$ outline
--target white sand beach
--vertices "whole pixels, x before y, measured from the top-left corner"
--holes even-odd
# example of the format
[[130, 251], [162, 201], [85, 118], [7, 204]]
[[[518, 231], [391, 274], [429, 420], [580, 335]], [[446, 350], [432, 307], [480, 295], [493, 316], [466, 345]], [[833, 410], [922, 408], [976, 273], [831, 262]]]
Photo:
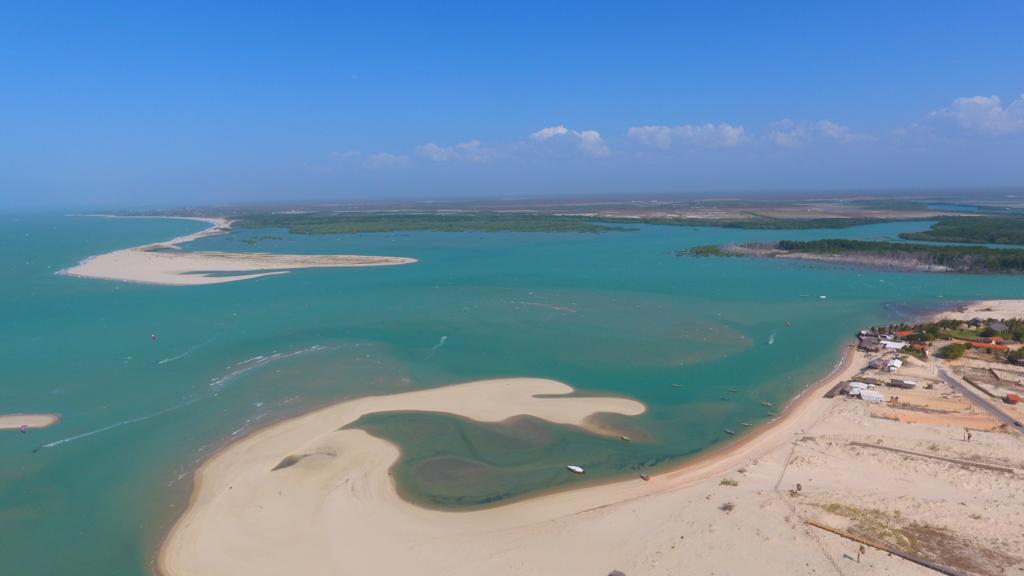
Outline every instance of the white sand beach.
[[946, 318], [960, 320], [970, 320], [975, 318], [990, 319], [1024, 318], [1024, 300], [1018, 299], [1014, 300], [987, 300], [975, 302], [955, 310], [942, 312], [934, 315], [934, 319]]
[[205, 252], [182, 252], [180, 245], [202, 238], [228, 232], [231, 222], [222, 218], [183, 218], [211, 222], [211, 227], [198, 232], [161, 242], [116, 251], [91, 257], [58, 273], [72, 276], [164, 285], [205, 285], [232, 282], [274, 275], [287, 274], [289, 270], [311, 268], [382, 266], [415, 263], [416, 259], [399, 257], [346, 255], [298, 255], [259, 253]]
[[[566, 394], [572, 389], [558, 382], [526, 378], [478, 382], [394, 395], [352, 400], [276, 424], [228, 446], [200, 467], [189, 507], [164, 542], [157, 559], [158, 570], [164, 575], [279, 574], [330, 575], [363, 574], [486, 575], [603, 575], [617, 569], [629, 576], [695, 574], [932, 574], [929, 569], [871, 548], [860, 562], [857, 543], [804, 523], [810, 519], [838, 529], [863, 530], [864, 518], [901, 524], [900, 530], [929, 530], [948, 538], [950, 547], [963, 546], [984, 575], [1024, 567], [1024, 562], [993, 547], [996, 540], [1017, 551], [1024, 542], [1024, 503], [1014, 496], [1023, 489], [1018, 435], [1000, 431], [976, 431], [972, 444], [964, 444], [960, 427], [903, 423], [873, 412], [872, 406], [853, 398], [823, 399], [823, 392], [862, 370], [869, 358], [851, 350], [843, 366], [791, 404], [779, 418], [728, 445], [645, 482], [638, 478], [547, 494], [495, 508], [464, 512], [445, 512], [415, 506], [398, 495], [388, 469], [400, 455], [396, 446], [356, 429], [338, 430], [365, 413], [393, 410], [442, 411], [484, 421], [500, 421], [521, 413], [588, 428], [588, 416], [598, 412], [639, 414], [644, 408], [634, 401], [615, 398], [535, 398], [537, 394]], [[1014, 468], [1017, 472], [966, 470], [934, 457], [967, 457]], [[862, 445], [911, 450], [926, 455], [921, 460]], [[928, 391], [944, 398], [948, 392]]]
[[[445, 412], [491, 423], [526, 414], [552, 422], [583, 427], [597, 434], [603, 431], [588, 421], [592, 415], [604, 412], [634, 415], [644, 412], [643, 404], [623, 398], [566, 396], [573, 388], [549, 379], [515, 378], [475, 382], [387, 396], [368, 397], [341, 403], [273, 426], [231, 445], [203, 465], [198, 472], [191, 505], [164, 544], [158, 564], [166, 574], [263, 574], [412, 573], [425, 566], [457, 562], [458, 555], [480, 553], [467, 548], [465, 539], [523, 527], [524, 522], [562, 517], [566, 509], [538, 500], [492, 510], [453, 514], [422, 509], [399, 498], [388, 471], [399, 455], [397, 448], [360, 430], [338, 430], [367, 413], [402, 410]], [[572, 512], [588, 508], [604, 497], [584, 490], [584, 504], [569, 505]], [[293, 465], [273, 471], [287, 458], [297, 459]], [[443, 541], [462, 551], [453, 556], [449, 546], [432, 546]]]
[[51, 426], [59, 422], [61, 417], [57, 414], [47, 413], [26, 414], [20, 413], [14, 414], [0, 414], [0, 430], [11, 429], [18, 429], [24, 426], [30, 428], [43, 428]]

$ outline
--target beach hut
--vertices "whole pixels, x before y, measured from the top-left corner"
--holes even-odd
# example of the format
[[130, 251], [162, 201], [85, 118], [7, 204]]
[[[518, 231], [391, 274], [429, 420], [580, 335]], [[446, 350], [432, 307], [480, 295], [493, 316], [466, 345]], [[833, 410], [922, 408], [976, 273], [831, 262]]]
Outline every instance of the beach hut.
[[988, 349], [1003, 351], [1009, 351], [1009, 346], [1002, 344], [993, 343], [987, 342], [980, 342], [972, 342], [973, 348]]
[[902, 369], [903, 364], [902, 360], [897, 358], [889, 361], [886, 366], [889, 372], [897, 372], [901, 367]]
[[858, 347], [862, 350], [870, 352], [876, 352], [882, 350], [880, 340], [876, 335], [870, 334], [863, 334], [858, 337], [859, 343]]
[[864, 400], [873, 403], [880, 403], [884, 402], [885, 398], [883, 394], [879, 392], [874, 390], [865, 389], [861, 390], [860, 397]]

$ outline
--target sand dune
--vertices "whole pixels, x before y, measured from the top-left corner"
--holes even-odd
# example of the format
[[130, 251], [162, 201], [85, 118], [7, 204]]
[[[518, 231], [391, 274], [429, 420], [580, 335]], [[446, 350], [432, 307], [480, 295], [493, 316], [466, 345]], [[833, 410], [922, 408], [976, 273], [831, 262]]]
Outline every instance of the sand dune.
[[201, 285], [225, 283], [288, 273], [289, 270], [307, 268], [381, 266], [414, 263], [416, 259], [399, 257], [344, 255], [301, 255], [254, 253], [205, 252], [184, 252], [179, 249], [182, 244], [213, 235], [225, 233], [230, 228], [230, 222], [221, 218], [189, 218], [212, 223], [211, 227], [198, 232], [163, 242], [125, 249], [91, 257], [59, 273], [73, 276], [167, 285]]
[[9, 429], [17, 429], [24, 425], [30, 428], [44, 428], [54, 425], [60, 421], [60, 416], [56, 414], [22, 414], [12, 414], [0, 415], [0, 430]]

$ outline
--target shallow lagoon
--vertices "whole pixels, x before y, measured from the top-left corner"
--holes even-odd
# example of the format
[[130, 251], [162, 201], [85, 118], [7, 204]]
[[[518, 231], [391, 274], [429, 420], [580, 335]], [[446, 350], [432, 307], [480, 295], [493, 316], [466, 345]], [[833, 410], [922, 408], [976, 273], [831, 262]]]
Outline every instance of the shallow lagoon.
[[343, 398], [501, 376], [537, 376], [561, 380], [588, 394], [622, 394], [647, 403], [645, 416], [610, 420], [634, 439], [629, 444], [525, 418], [507, 426], [483, 425], [436, 415], [375, 415], [360, 424], [401, 442], [409, 459], [395, 470], [405, 495], [433, 505], [474, 505], [584, 481], [563, 472], [566, 462], [588, 467], [586, 481], [671, 464], [724, 439], [723, 426], [742, 431], [768, 417], [762, 399], [781, 406], [801, 388], [827, 373], [855, 329], [938, 303], [1024, 295], [1024, 278], [894, 273], [800, 262], [677, 258], [675, 250], [711, 243], [838, 237], [893, 240], [898, 232], [928, 228], [923, 222], [876, 225], [844, 230], [759, 231], [643, 226], [639, 231], [609, 234], [420, 233], [341, 236], [291, 236], [279, 230], [249, 230], [201, 240], [188, 249], [396, 255], [421, 259], [412, 266], [298, 271], [288, 275], [220, 285], [191, 287], [148, 286], [56, 276], [53, 272], [91, 254], [178, 236], [206, 226], [191, 221], [110, 219], [35, 215], [0, 219], [2, 293], [0, 411], [60, 412], [66, 419], [51, 429], [0, 435], [0, 553], [12, 574], [146, 574], [159, 539], [185, 503], [194, 465], [226, 441], [264, 423]]

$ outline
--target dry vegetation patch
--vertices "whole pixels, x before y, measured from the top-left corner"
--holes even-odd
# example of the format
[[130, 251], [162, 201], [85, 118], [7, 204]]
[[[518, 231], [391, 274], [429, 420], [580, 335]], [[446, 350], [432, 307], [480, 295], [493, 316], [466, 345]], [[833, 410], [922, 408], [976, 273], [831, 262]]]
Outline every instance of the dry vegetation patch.
[[921, 523], [905, 518], [898, 513], [889, 513], [878, 509], [858, 507], [839, 503], [831, 503], [821, 507], [828, 513], [845, 518], [849, 521], [848, 531], [853, 534], [920, 558], [955, 569], [978, 574], [1002, 575], [1009, 568], [1020, 564], [1021, 559], [1001, 550], [994, 549], [967, 536], [942, 527]]

